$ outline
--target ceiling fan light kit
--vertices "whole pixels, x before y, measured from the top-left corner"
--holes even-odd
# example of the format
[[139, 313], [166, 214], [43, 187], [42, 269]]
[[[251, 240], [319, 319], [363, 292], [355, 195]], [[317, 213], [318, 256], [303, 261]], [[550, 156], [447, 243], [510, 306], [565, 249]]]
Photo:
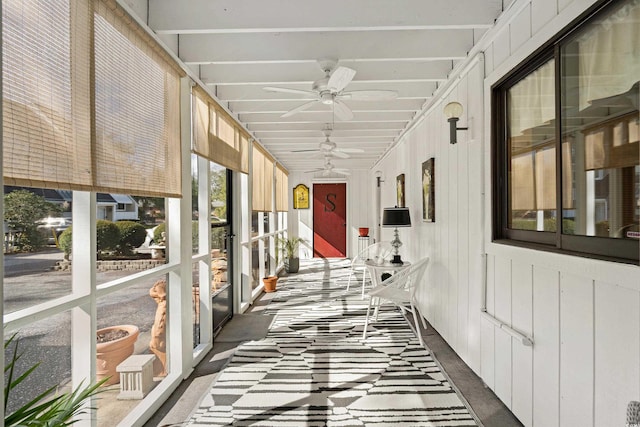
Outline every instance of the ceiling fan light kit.
[[323, 176], [327, 176], [334, 173], [347, 176], [351, 175], [348, 169], [341, 168], [337, 168], [332, 164], [329, 156], [325, 156], [325, 162], [323, 168], [319, 168], [306, 171], [304, 173], [310, 173], [323, 172]]
[[341, 158], [345, 159], [350, 158], [349, 154], [362, 153], [365, 151], [363, 149], [355, 148], [338, 148], [336, 143], [330, 140], [331, 130], [328, 124], [327, 126], [323, 131], [325, 136], [325, 140], [319, 144], [319, 148], [313, 149], [292, 150], [292, 152], [314, 152], [321, 153], [327, 159], [332, 156]]

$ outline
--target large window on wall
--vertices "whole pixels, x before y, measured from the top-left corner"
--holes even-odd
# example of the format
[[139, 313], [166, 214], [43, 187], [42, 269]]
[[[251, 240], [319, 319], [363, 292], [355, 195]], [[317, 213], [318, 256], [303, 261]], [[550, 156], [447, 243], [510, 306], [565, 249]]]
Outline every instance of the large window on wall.
[[582, 22], [572, 28], [494, 87], [494, 171], [494, 238], [535, 244], [539, 247], [637, 263], [640, 243], [640, 130], [638, 109], [640, 65], [640, 2], [636, 0], [607, 2]]

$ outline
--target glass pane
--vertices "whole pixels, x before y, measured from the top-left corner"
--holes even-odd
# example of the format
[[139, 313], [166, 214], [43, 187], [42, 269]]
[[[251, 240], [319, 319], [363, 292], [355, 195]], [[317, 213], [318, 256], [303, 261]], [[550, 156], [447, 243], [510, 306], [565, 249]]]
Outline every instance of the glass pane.
[[640, 49], [640, 3], [628, 1], [622, 2], [588, 25], [565, 44], [561, 52], [562, 86], [562, 131], [564, 140], [563, 157], [563, 234], [639, 239], [640, 189], [639, 113], [638, 113], [640, 58], [637, 53]]
[[[162, 265], [166, 263], [166, 247], [165, 198], [109, 194], [97, 193], [97, 211], [98, 221], [96, 225], [98, 238], [97, 265], [97, 283], [99, 284]], [[122, 202], [128, 205], [130, 212], [119, 212], [116, 207], [116, 202]]]
[[211, 261], [212, 285], [212, 295], [214, 296], [224, 290], [230, 283], [228, 272], [228, 252], [226, 246], [227, 227], [218, 227], [212, 229], [212, 257]]
[[[28, 369], [39, 363], [38, 367], [23, 381], [9, 393], [9, 397], [6, 403], [6, 414], [12, 413], [32, 399], [49, 388], [59, 386], [60, 391], [69, 391], [71, 382], [71, 349], [70, 345], [71, 329], [71, 317], [69, 312], [50, 317], [45, 320], [33, 323], [19, 331], [13, 341], [5, 348], [5, 364], [11, 362], [17, 340], [19, 342], [17, 354], [22, 354], [16, 365], [14, 380]], [[12, 336], [14, 332], [5, 332], [6, 341]]]
[[[118, 384], [120, 379], [115, 367], [131, 355], [155, 355], [152, 365], [154, 379], [151, 386], [153, 387], [165, 377], [170, 368], [170, 363], [166, 337], [170, 322], [169, 311], [170, 298], [166, 275], [143, 278], [125, 289], [120, 290], [98, 299], [97, 303], [98, 351], [99, 364], [97, 370], [98, 378], [109, 376], [112, 378], [106, 384]], [[107, 388], [100, 396], [99, 402], [105, 401], [98, 408], [98, 425], [115, 425], [138, 404], [140, 400], [116, 400], [121, 388], [117, 386]], [[125, 350], [115, 351], [99, 346], [108, 344], [108, 338], [120, 334], [122, 330], [126, 331], [125, 340], [130, 338], [132, 342]], [[114, 412], [112, 407], [115, 403], [121, 410]]]
[[263, 234], [269, 233], [271, 231], [270, 226], [270, 218], [273, 214], [266, 212], [262, 212], [258, 215], [262, 215], [263, 225]]
[[214, 163], [210, 163], [211, 167], [211, 220], [212, 224], [227, 223], [227, 169]]
[[259, 218], [261, 214], [261, 212], [256, 211], [252, 211], [251, 218], [251, 237], [257, 237], [260, 231], [259, 228]]
[[199, 198], [199, 179], [198, 156], [194, 154], [191, 154], [191, 180], [192, 202], [192, 254], [197, 254], [199, 249], [199, 231], [198, 224], [199, 212], [198, 208]]
[[252, 257], [252, 289], [255, 289], [260, 283], [260, 258], [259, 245], [259, 241], [255, 241], [251, 243]]
[[270, 243], [272, 239], [273, 238], [266, 238], [262, 241], [264, 241], [264, 275], [265, 277], [271, 274], [271, 266], [272, 262], [271, 257]]
[[201, 309], [200, 302], [200, 270], [201, 262], [196, 262], [192, 264], [192, 313], [193, 335], [193, 348], [197, 347], [200, 343], [200, 313]]
[[64, 261], [64, 253], [60, 248], [60, 237], [72, 224], [71, 211], [72, 195], [71, 191], [35, 188], [5, 186], [4, 205], [5, 216], [4, 231], [4, 304], [5, 313], [9, 313], [63, 296], [71, 293], [70, 261]]
[[525, 230], [556, 231], [556, 197], [555, 134], [555, 102], [554, 61], [550, 60], [510, 88], [507, 93], [509, 177], [509, 228]]

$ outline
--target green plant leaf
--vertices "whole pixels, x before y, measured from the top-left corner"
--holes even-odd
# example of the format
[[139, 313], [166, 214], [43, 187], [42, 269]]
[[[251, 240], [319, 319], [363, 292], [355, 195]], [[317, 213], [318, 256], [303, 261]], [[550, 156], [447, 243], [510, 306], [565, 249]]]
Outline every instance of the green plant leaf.
[[[103, 391], [99, 388], [109, 379], [106, 378], [98, 382], [84, 387], [82, 382], [75, 390], [49, 398], [57, 386], [52, 387], [44, 391], [9, 415], [5, 415], [4, 426], [34, 426], [57, 427], [70, 426], [76, 422], [75, 417], [95, 408], [84, 406], [86, 400]], [[21, 383], [38, 367], [39, 363], [29, 368], [14, 380], [16, 363], [22, 355], [18, 351], [19, 340], [16, 339], [11, 359], [5, 367], [5, 373], [8, 373], [4, 391], [5, 399], [5, 412], [12, 390]], [[16, 333], [5, 342], [5, 350], [14, 341]]]

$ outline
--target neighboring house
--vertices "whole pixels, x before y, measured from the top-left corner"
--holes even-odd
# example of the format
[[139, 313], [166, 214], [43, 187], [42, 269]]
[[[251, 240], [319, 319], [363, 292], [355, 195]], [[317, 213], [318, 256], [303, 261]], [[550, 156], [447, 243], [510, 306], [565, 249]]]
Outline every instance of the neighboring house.
[[138, 220], [138, 205], [132, 197], [127, 195], [98, 193], [97, 196], [97, 218], [113, 221], [128, 220]]
[[[111, 221], [130, 220], [136, 221], [139, 219], [138, 212], [138, 204], [130, 195], [97, 193], [97, 219], [106, 219]], [[43, 197], [48, 201], [63, 206], [63, 211], [61, 216], [67, 218], [71, 218], [72, 191], [13, 186], [5, 186], [4, 189], [5, 194], [18, 190], [26, 190]]]

